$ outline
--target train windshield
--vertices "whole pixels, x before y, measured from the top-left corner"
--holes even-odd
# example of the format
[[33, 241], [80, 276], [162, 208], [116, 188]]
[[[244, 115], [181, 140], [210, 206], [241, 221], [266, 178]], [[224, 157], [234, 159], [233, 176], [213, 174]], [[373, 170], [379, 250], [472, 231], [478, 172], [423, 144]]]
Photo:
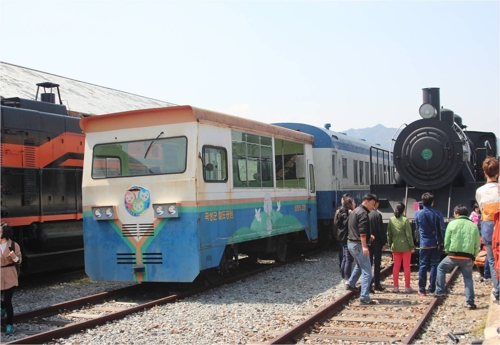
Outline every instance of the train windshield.
[[174, 174], [183, 173], [186, 169], [187, 141], [187, 137], [173, 137], [169, 138], [160, 138], [145, 140], [115, 143], [99, 144], [94, 146], [93, 152], [92, 175], [93, 179], [112, 178], [166, 174]]

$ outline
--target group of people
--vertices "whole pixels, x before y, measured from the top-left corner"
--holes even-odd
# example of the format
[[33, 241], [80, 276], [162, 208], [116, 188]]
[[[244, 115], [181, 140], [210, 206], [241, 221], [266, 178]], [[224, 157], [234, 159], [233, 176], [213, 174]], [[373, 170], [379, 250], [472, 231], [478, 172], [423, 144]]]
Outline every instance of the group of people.
[[[377, 209], [379, 203], [375, 194], [367, 194], [363, 197], [362, 204], [357, 207], [353, 198], [346, 193], [342, 198], [342, 205], [335, 215], [334, 227], [342, 247], [340, 259], [341, 276], [348, 290], [360, 292], [360, 304], [375, 304], [369, 295], [377, 290], [382, 292], [384, 288], [380, 283], [380, 269], [382, 252], [387, 244], [393, 255], [393, 292], [399, 292], [399, 274], [402, 265], [405, 284], [404, 292], [409, 293], [417, 292], [421, 296], [431, 295], [442, 298], [446, 294], [445, 281], [446, 274], [458, 266], [464, 278], [466, 303], [467, 309], [475, 309], [472, 273], [475, 259], [483, 242], [487, 252], [486, 265], [492, 273], [493, 289], [492, 293], [495, 300], [499, 301], [500, 251], [500, 228], [499, 221], [500, 199], [500, 188], [498, 184], [499, 168], [498, 158], [487, 157], [482, 166], [487, 180], [486, 184], [477, 189], [476, 194], [477, 205], [470, 216], [467, 207], [461, 204], [454, 206], [454, 220], [445, 227], [444, 217], [440, 211], [434, 208], [434, 195], [429, 192], [423, 194], [420, 208], [415, 214], [415, 224], [419, 237], [419, 258], [418, 291], [411, 287], [410, 276], [410, 267], [411, 257], [416, 248], [409, 219], [405, 216], [406, 206], [399, 202], [394, 209], [394, 216], [390, 218], [386, 233], [383, 229], [381, 213]], [[355, 285], [361, 276], [361, 290]], [[448, 255], [441, 261], [442, 250]], [[351, 272], [352, 263], [355, 265]], [[482, 227], [480, 232], [478, 224]]]

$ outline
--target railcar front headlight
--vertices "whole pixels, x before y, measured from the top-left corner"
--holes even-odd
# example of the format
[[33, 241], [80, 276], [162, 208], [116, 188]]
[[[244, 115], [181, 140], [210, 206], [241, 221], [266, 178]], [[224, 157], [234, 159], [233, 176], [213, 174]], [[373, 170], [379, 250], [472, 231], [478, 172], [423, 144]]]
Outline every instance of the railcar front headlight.
[[179, 205], [178, 203], [168, 203], [164, 204], [153, 204], [154, 216], [157, 218], [175, 218], [179, 217], [178, 209]]
[[168, 207], [168, 211], [170, 215], [175, 215], [177, 212], [177, 207], [175, 205], [171, 205]]
[[155, 210], [157, 214], [161, 216], [162, 215], [164, 214], [164, 207], [161, 205], [157, 205]]
[[105, 213], [107, 218], [113, 218], [114, 214], [113, 209], [111, 208], [106, 208], [106, 209]]
[[112, 220], [116, 219], [116, 210], [115, 206], [99, 206], [95, 207], [91, 207], [91, 210], [93, 215], [93, 219], [96, 220]]

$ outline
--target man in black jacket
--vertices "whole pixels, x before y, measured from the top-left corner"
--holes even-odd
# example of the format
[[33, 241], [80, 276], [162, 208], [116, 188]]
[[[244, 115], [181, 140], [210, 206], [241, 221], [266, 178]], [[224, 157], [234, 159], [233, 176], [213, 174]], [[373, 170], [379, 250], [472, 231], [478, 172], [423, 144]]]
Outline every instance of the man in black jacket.
[[370, 253], [370, 262], [373, 267], [374, 265], [374, 278], [371, 283], [371, 286], [375, 285], [374, 289], [371, 287], [371, 291], [373, 294], [375, 290], [380, 291], [384, 291], [384, 287], [381, 286], [380, 279], [381, 262], [382, 252], [387, 241], [387, 234], [384, 230], [383, 225], [382, 215], [378, 210], [379, 202], [376, 202], [374, 208], [368, 215], [369, 219], [370, 231], [371, 234], [370, 239], [369, 249]]
[[360, 304], [376, 304], [370, 297], [370, 287], [372, 275], [369, 254], [368, 244], [370, 237], [370, 232], [368, 214], [374, 207], [377, 197], [373, 194], [366, 194], [363, 198], [362, 204], [356, 208], [350, 213], [348, 223], [348, 241], [347, 245], [349, 251], [353, 257], [356, 264], [352, 272], [346, 288], [352, 291], [359, 291], [355, 285], [361, 276], [361, 281]]

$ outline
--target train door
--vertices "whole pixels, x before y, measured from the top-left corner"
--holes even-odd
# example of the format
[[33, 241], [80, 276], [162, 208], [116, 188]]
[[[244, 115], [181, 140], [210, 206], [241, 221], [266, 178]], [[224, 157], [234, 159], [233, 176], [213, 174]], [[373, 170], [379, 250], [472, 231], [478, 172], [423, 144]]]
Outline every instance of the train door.
[[335, 210], [338, 206], [338, 200], [341, 198], [338, 194], [340, 182], [338, 176], [338, 165], [339, 165], [337, 160], [338, 158], [338, 153], [336, 150], [332, 150], [331, 157], [332, 155], [332, 172], [331, 185], [333, 210]]
[[317, 238], [318, 234], [317, 233], [317, 227], [313, 225], [315, 225], [317, 221], [315, 196], [316, 198], [316, 186], [313, 160], [307, 159], [308, 182], [307, 184], [308, 196], [309, 196], [307, 208], [308, 212], [308, 220], [309, 228], [307, 229], [309, 238]]

